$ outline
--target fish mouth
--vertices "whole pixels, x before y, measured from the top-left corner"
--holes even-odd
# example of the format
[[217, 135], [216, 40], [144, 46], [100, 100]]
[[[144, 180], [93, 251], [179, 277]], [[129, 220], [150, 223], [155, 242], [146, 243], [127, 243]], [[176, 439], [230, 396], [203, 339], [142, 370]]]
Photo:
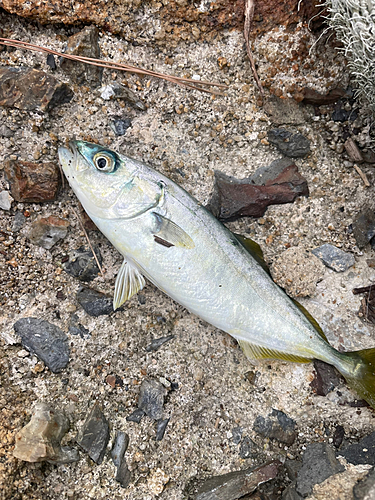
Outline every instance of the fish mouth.
[[74, 140], [69, 140], [67, 147], [63, 146], [58, 148], [58, 156], [64, 172], [66, 176], [70, 173], [86, 170], [88, 166], [84, 160], [80, 157], [79, 151], [77, 145], [78, 141]]

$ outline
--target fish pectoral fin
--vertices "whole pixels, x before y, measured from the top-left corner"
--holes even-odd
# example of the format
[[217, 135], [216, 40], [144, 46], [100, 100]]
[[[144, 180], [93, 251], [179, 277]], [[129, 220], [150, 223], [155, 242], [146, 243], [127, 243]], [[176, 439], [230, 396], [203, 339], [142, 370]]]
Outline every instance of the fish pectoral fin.
[[153, 211], [153, 215], [155, 219], [155, 226], [153, 231], [155, 242], [167, 247], [173, 246], [182, 248], [191, 249], [195, 247], [194, 241], [192, 239], [183, 229], [172, 221], [165, 217]]
[[245, 355], [250, 359], [278, 359], [288, 361], [290, 362], [307, 363], [312, 361], [312, 359], [299, 356], [280, 351], [273, 349], [269, 349], [262, 346], [256, 345], [243, 340], [237, 339], [237, 340]]
[[130, 262], [125, 259], [121, 266], [116, 279], [115, 285], [115, 289], [113, 301], [113, 309], [115, 310], [120, 307], [123, 303], [129, 299], [135, 294], [139, 292], [143, 288], [145, 284], [145, 280], [143, 276], [138, 269]]

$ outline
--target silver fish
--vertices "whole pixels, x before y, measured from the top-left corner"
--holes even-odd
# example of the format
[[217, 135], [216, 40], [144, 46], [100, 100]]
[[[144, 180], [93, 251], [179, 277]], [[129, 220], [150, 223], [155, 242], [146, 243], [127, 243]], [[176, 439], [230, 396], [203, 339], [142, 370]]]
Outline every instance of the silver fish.
[[69, 148], [59, 148], [60, 162], [70, 185], [89, 216], [100, 230], [125, 258], [115, 281], [114, 310], [143, 288], [146, 278], [161, 290], [199, 317], [236, 338], [248, 358], [253, 359], [274, 358], [297, 362], [305, 362], [318, 359], [335, 366], [359, 395], [375, 408], [375, 349], [341, 353], [330, 346], [324, 334], [276, 284], [236, 237], [181, 187], [160, 173], [143, 163], [119, 154], [99, 145], [77, 140], [69, 142]]

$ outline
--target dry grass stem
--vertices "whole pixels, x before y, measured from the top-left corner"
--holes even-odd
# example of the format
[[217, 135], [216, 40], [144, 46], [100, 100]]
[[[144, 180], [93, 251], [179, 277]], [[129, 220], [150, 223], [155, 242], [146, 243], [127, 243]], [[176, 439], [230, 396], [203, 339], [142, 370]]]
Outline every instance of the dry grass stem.
[[247, 52], [249, 59], [253, 75], [259, 90], [264, 97], [264, 90], [262, 86], [255, 67], [255, 63], [253, 57], [250, 47], [249, 41], [249, 37], [251, 30], [251, 24], [253, 19], [254, 13], [254, 0], [246, 0], [245, 12], [244, 35], [246, 46]]
[[360, 176], [363, 181], [363, 182], [366, 187], [370, 187], [370, 183], [365, 173], [355, 164], [353, 166], [354, 168]]

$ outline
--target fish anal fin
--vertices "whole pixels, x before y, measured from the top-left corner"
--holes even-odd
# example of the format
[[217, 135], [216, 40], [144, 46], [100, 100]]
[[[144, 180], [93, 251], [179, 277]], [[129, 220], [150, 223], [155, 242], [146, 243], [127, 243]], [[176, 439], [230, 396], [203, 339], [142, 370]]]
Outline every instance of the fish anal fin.
[[139, 292], [143, 288], [145, 284], [145, 280], [141, 273], [135, 265], [125, 259], [122, 264], [117, 276], [115, 284], [115, 289], [113, 301], [113, 309], [115, 310], [120, 307], [123, 303], [129, 299], [135, 294]]
[[237, 339], [239, 344], [243, 351], [246, 356], [250, 359], [278, 359], [291, 362], [307, 363], [312, 361], [312, 359], [299, 356], [280, 351], [273, 349], [266, 348], [262, 346], [256, 345], [243, 340]]
[[169, 219], [155, 212], [153, 212], [155, 220], [155, 226], [153, 232], [156, 242], [161, 244], [166, 247], [171, 247], [173, 246], [187, 249], [191, 249], [195, 247], [194, 241], [192, 239], [182, 228]]

